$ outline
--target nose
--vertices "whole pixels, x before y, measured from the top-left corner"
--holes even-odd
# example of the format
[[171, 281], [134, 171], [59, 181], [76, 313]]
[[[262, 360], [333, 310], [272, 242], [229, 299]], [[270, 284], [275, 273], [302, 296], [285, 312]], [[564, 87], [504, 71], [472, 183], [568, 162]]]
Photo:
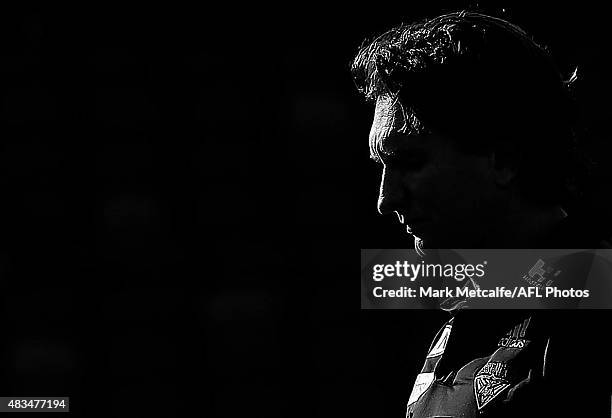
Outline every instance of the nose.
[[378, 201], [378, 211], [380, 214], [385, 215], [401, 209], [406, 209], [408, 202], [405, 188], [402, 182], [402, 179], [398, 172], [394, 170], [390, 170], [388, 166], [384, 166], [380, 186]]

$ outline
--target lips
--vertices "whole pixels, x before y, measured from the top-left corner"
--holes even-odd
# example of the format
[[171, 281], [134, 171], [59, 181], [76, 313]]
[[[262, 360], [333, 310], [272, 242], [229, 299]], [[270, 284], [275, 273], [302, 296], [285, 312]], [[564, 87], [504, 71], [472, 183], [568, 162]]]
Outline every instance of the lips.
[[429, 220], [429, 218], [423, 217], [414, 217], [410, 218], [406, 215], [396, 212], [397, 215], [400, 223], [404, 225], [409, 226], [419, 224], [425, 222]]

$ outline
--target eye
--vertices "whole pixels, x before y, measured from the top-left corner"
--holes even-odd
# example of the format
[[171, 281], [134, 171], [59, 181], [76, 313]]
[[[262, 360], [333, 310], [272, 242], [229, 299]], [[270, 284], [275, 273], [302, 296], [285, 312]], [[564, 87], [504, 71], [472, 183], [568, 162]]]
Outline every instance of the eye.
[[382, 160], [377, 156], [370, 155], [370, 156], [369, 160], [374, 164], [377, 166], [383, 165], [384, 164]]

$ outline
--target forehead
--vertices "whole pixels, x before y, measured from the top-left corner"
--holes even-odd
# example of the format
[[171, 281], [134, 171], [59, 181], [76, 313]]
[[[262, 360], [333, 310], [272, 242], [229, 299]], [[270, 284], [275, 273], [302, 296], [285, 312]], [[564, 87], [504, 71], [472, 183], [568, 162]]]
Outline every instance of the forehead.
[[418, 135], [418, 126], [415, 127], [417, 120], [407, 120], [408, 114], [402, 107], [396, 98], [388, 96], [382, 96], [377, 99], [373, 122], [370, 130], [369, 139], [371, 153], [373, 159], [379, 159], [379, 154], [392, 154], [402, 148], [406, 148], [418, 145], [423, 143], [423, 135]]

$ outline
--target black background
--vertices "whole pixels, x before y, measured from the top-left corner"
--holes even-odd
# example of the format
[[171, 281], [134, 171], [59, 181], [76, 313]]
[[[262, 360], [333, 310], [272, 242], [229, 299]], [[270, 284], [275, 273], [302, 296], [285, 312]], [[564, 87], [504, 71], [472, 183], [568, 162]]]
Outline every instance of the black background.
[[[244, 6], [232, 3], [186, 8], [176, 6], [131, 8], [107, 5], [85, 8], [49, 6], [4, 10], [0, 17], [1, 215], [0, 292], [1, 298], [0, 395], [71, 396], [73, 413], [85, 416], [187, 416], [194, 412], [213, 417], [358, 416], [401, 416], [425, 349], [445, 317], [439, 312], [360, 312], [357, 264], [358, 248], [411, 247], [392, 220], [376, 216], [378, 169], [368, 158], [367, 136], [373, 110], [354, 90], [348, 64], [363, 40], [396, 24], [475, 5], [467, 2], [373, 3], [345, 7], [311, 3]], [[610, 81], [608, 60], [610, 39], [605, 14], [583, 2], [566, 8], [552, 2], [527, 5], [479, 3], [479, 10], [511, 19], [548, 46], [567, 75], [579, 65], [578, 97], [591, 129], [586, 145], [600, 164], [581, 204], [585, 212], [604, 217], [608, 210]]]

